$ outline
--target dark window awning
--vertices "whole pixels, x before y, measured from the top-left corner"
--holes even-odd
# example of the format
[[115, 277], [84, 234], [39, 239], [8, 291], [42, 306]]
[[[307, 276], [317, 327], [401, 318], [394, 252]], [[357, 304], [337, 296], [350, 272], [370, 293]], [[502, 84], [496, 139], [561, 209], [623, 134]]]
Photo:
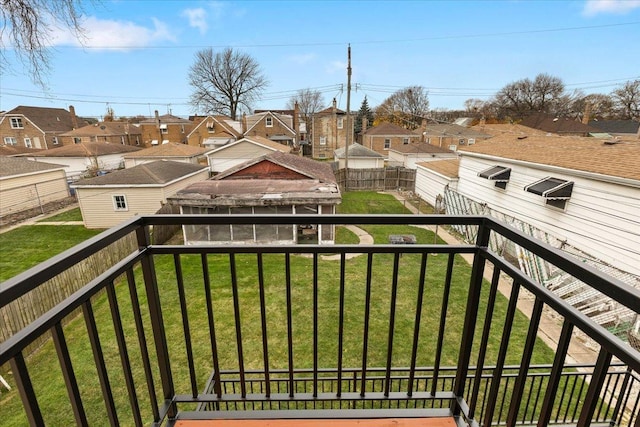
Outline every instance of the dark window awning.
[[570, 199], [572, 192], [573, 182], [551, 177], [547, 177], [524, 187], [525, 191], [542, 196], [547, 199]]
[[495, 166], [488, 169], [478, 173], [478, 176], [486, 179], [498, 182], [508, 182], [510, 177], [511, 168], [500, 166]]

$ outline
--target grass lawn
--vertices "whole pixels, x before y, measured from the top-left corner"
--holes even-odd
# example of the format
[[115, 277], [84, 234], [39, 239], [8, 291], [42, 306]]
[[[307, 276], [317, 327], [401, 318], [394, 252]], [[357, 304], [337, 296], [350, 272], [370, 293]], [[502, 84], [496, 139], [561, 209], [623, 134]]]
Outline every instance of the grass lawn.
[[36, 222], [56, 222], [77, 221], [81, 221], [83, 220], [81, 212], [79, 207], [77, 207], [50, 217], [44, 218]]
[[[287, 367], [286, 281], [284, 255], [268, 254], [264, 256], [264, 287], [266, 314], [266, 332], [261, 329], [260, 289], [258, 282], [258, 263], [256, 255], [235, 255], [237, 290], [245, 369], [263, 369], [262, 333], [268, 337], [270, 364], [271, 369]], [[385, 367], [389, 335], [393, 336], [393, 366], [409, 366], [421, 254], [405, 254], [400, 258], [394, 330], [390, 330], [390, 311], [389, 298], [392, 288], [394, 256], [390, 254], [375, 254], [371, 263], [372, 284], [367, 366]], [[212, 370], [211, 337], [207, 325], [207, 312], [200, 255], [180, 256], [198, 387], [200, 391]], [[173, 256], [155, 257], [155, 263], [176, 393], [190, 394], [187, 358]], [[233, 289], [228, 255], [208, 255], [207, 260], [211, 281], [211, 291], [220, 369], [238, 369], [238, 352], [234, 319]], [[313, 259], [301, 256], [291, 256], [292, 306], [295, 368], [313, 367]], [[348, 260], [346, 270], [343, 367], [360, 367], [362, 354], [366, 290], [367, 255]], [[318, 313], [319, 366], [335, 367], [338, 353], [337, 328], [339, 313], [339, 261], [319, 260], [318, 291], [317, 295]], [[73, 422], [64, 385], [53, 346], [49, 342], [29, 358], [28, 362], [48, 425], [69, 425]], [[65, 333], [91, 425], [105, 425], [104, 406], [83, 319], [79, 316], [64, 326]], [[418, 366], [433, 365], [447, 259], [444, 254], [428, 257], [424, 305], [422, 315]], [[465, 309], [470, 267], [461, 257], [455, 255], [452, 287], [449, 301], [442, 365], [456, 365]], [[122, 280], [115, 287], [139, 398], [146, 421], [150, 419], [144, 377], [126, 282]], [[93, 306], [112, 386], [116, 389], [125, 387], [107, 298], [103, 292], [94, 299]], [[344, 193], [340, 213], [405, 213], [405, 208], [390, 195], [366, 193]], [[406, 226], [365, 226], [377, 243], [387, 243], [388, 234], [415, 234], [419, 243], [433, 243], [433, 233], [423, 228]], [[506, 299], [501, 296], [490, 316], [492, 329], [486, 364], [494, 364], [506, 311]], [[16, 390], [0, 395], [3, 425], [22, 426], [25, 422]], [[507, 359], [507, 364], [519, 362], [528, 324], [524, 315], [518, 313], [511, 335], [512, 342]], [[121, 424], [131, 419], [126, 392], [115, 392]], [[135, 279], [149, 341], [151, 336], [142, 280], [138, 271]], [[552, 362], [553, 351], [538, 341], [532, 363]], [[339, 243], [354, 243], [354, 234], [340, 227], [336, 238]], [[481, 305], [476, 337], [480, 336], [486, 305]], [[48, 231], [49, 240], [61, 228]], [[159, 377], [155, 371], [156, 388], [160, 390]], [[49, 250], [44, 259], [52, 255]]]

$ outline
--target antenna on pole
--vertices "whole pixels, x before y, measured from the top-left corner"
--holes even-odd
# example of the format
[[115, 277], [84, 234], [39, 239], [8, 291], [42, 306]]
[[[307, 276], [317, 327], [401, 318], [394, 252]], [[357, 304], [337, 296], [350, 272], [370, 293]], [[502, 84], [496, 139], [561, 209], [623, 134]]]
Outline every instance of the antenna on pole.
[[348, 156], [349, 146], [350, 140], [352, 136], [351, 125], [350, 100], [351, 90], [351, 76], [352, 72], [351, 65], [351, 49], [349, 43], [348, 48], [348, 55], [347, 78], [347, 99], [346, 103], [347, 113], [347, 124], [345, 144], [345, 176], [346, 176], [344, 185], [345, 191], [348, 191], [349, 176], [348, 167]]

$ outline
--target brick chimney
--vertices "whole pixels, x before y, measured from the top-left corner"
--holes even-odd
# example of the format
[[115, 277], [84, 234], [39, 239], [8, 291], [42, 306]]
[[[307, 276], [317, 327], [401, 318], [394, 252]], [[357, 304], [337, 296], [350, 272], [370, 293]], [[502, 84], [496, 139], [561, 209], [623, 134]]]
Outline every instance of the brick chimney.
[[591, 103], [587, 101], [586, 103], [585, 101], [585, 107], [583, 116], [582, 120], [582, 124], [587, 125], [588, 125], [590, 119], [591, 109]]
[[160, 126], [160, 122], [158, 110], [155, 110], [155, 118], [156, 126], [159, 130]]
[[74, 106], [70, 105], [69, 108], [73, 129], [77, 129], [78, 127], [78, 122]]

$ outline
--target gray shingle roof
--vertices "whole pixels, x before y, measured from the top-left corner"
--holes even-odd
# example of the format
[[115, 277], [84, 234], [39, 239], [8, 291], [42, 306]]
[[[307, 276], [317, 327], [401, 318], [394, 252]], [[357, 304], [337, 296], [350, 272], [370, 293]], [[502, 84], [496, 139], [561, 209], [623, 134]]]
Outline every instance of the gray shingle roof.
[[608, 133], [619, 133], [636, 134], [640, 126], [640, 122], [632, 120], [589, 120], [589, 126], [599, 129], [601, 131]]
[[65, 166], [42, 162], [38, 162], [20, 158], [10, 157], [0, 157], [0, 177], [6, 177], [31, 173], [56, 169], [61, 169]]
[[363, 134], [368, 136], [371, 135], [387, 135], [410, 136], [419, 136], [420, 134], [416, 132], [406, 129], [394, 124], [390, 123], [382, 123], [369, 129]]
[[[71, 113], [65, 109], [59, 108], [34, 107], [30, 106], [19, 106], [5, 113], [9, 116], [17, 114], [23, 115], [30, 120], [44, 132], [63, 132], [72, 130], [74, 126], [72, 122]], [[79, 125], [81, 123], [79, 119]]]
[[170, 161], [157, 161], [136, 166], [131, 168], [115, 171], [99, 177], [84, 179], [76, 182], [76, 186], [92, 185], [90, 186], [99, 185], [107, 186], [114, 185], [157, 185], [166, 184], [185, 176], [207, 168], [207, 166], [195, 165], [190, 163]]
[[[381, 154], [362, 145], [357, 143], [354, 143], [349, 146], [349, 157], [355, 157], [378, 158], [382, 159], [385, 158]], [[345, 149], [346, 148], [342, 147], [335, 150], [334, 151], [335, 156], [339, 158], [345, 158]]]

